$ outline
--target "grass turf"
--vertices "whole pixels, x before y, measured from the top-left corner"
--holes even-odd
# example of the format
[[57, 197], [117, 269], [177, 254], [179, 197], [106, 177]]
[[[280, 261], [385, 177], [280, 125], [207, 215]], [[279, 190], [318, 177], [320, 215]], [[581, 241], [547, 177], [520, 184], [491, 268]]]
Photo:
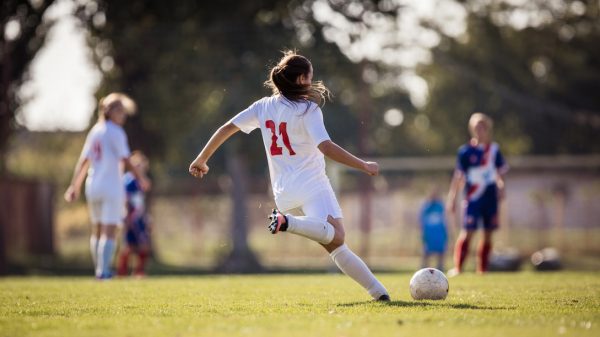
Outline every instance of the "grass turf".
[[600, 273], [588, 272], [533, 273], [524, 272], [507, 274], [495, 273], [482, 276], [467, 274], [450, 279], [450, 292], [446, 301], [413, 301], [407, 289], [411, 274], [383, 274], [378, 276], [391, 292], [393, 301], [389, 304], [371, 302], [361, 288], [345, 276], [336, 274], [173, 277], [151, 277], [143, 280], [123, 279], [101, 282], [91, 278], [37, 277], [0, 279], [0, 336], [145, 336], [415, 336], [600, 336]]

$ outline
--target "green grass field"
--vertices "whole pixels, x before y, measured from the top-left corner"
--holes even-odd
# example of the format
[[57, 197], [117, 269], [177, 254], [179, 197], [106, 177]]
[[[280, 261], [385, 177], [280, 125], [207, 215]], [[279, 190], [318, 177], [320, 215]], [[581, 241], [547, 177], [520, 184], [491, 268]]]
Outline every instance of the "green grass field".
[[544, 336], [600, 336], [600, 273], [578, 272], [541, 273], [524, 272], [511, 274], [465, 275], [450, 279], [450, 292], [446, 301], [415, 301], [411, 299], [407, 287], [411, 275], [404, 273], [378, 275], [394, 297], [391, 304], [371, 302], [363, 291], [347, 277], [337, 274], [225, 276], [153, 277], [141, 280], [125, 279], [100, 282], [88, 277], [72, 278], [54, 277], [0, 278], [0, 336], [104, 336], [303, 336]]

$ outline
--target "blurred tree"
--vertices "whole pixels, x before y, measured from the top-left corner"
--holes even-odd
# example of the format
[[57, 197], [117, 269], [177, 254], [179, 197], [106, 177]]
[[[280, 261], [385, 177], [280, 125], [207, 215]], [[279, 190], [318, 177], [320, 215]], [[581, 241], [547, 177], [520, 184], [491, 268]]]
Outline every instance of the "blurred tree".
[[433, 63], [423, 67], [421, 72], [430, 84], [430, 101], [422, 112], [431, 117], [432, 131], [443, 135], [447, 141], [439, 150], [446, 153], [452, 150], [467, 138], [466, 122], [471, 112], [478, 111], [486, 112], [494, 118], [497, 137], [509, 153], [559, 154], [564, 153], [600, 153], [600, 143], [594, 140], [600, 131], [600, 97], [596, 94], [600, 80], [600, 11], [598, 2], [563, 1], [564, 9], [559, 9], [548, 3], [538, 4], [530, 18], [545, 17], [546, 11], [551, 14], [542, 25], [531, 22], [519, 26], [511, 20], [522, 8], [507, 5], [501, 6], [491, 6], [469, 14], [467, 34], [460, 39], [445, 38], [434, 51]]
[[44, 13], [55, 0], [40, 0], [36, 1], [22, 0], [4, 0], [0, 5], [0, 57], [1, 61], [0, 66], [0, 176], [5, 173], [6, 165], [5, 155], [9, 138], [15, 127], [15, 111], [18, 104], [17, 93], [18, 87], [25, 79], [29, 65], [43, 44], [47, 33], [52, 22], [43, 19]]
[[[509, 154], [536, 153], [552, 154], [565, 153], [597, 153], [600, 149], [600, 143], [594, 140], [600, 128], [600, 101], [596, 93], [600, 79], [600, 4], [596, 1], [530, 1], [517, 4], [506, 0], [476, 1], [433, 0], [418, 2], [362, 0], [358, 1], [308, 0], [309, 5], [327, 40], [337, 44], [341, 51], [354, 61], [366, 61], [372, 64], [376, 76], [397, 77], [396, 85], [412, 87], [425, 85], [428, 89], [428, 101], [412, 100], [419, 108], [387, 137], [392, 144], [409, 144], [406, 148], [396, 146], [390, 154], [449, 154], [468, 139], [466, 124], [469, 114], [478, 110], [490, 114], [496, 121], [496, 137]], [[375, 136], [386, 134], [384, 126]], [[424, 78], [427, 84], [419, 84], [418, 77]]]

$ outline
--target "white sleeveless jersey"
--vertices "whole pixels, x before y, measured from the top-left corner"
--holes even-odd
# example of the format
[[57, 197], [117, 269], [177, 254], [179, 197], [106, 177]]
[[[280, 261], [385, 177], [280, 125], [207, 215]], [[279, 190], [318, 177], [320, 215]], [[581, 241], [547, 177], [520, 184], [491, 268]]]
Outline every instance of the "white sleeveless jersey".
[[282, 96], [273, 96], [260, 99], [234, 117], [230, 122], [237, 126], [245, 133], [249, 133], [255, 129], [260, 128], [266, 152], [274, 198], [279, 209], [288, 210], [299, 207], [316, 194], [331, 187], [325, 171], [325, 163], [324, 156], [317, 147], [322, 142], [330, 139], [324, 125], [322, 111], [315, 103], [297, 103], [291, 102]]
[[86, 183], [86, 197], [90, 200], [96, 200], [108, 198], [118, 198], [124, 200], [125, 196], [125, 189], [123, 185], [123, 169], [120, 162], [131, 155], [127, 140], [127, 137], [122, 127], [110, 121], [97, 123], [88, 134], [81, 156], [83, 158], [87, 158], [90, 162], [90, 166]]

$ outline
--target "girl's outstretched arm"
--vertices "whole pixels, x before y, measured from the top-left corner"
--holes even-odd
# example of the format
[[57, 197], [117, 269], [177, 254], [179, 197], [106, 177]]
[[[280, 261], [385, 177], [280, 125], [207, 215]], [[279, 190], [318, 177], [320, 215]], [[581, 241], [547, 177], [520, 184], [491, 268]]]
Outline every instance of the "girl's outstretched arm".
[[361, 159], [353, 155], [335, 143], [330, 140], [322, 141], [318, 146], [319, 150], [326, 156], [331, 159], [335, 161], [350, 167], [357, 169], [366, 173], [372, 176], [378, 175], [379, 171], [379, 165], [375, 162], [368, 162]]
[[190, 174], [197, 178], [201, 178], [210, 171], [206, 163], [214, 153], [227, 139], [240, 130], [237, 126], [229, 122], [219, 128], [213, 135], [203, 149], [196, 158], [190, 165], [189, 170]]

